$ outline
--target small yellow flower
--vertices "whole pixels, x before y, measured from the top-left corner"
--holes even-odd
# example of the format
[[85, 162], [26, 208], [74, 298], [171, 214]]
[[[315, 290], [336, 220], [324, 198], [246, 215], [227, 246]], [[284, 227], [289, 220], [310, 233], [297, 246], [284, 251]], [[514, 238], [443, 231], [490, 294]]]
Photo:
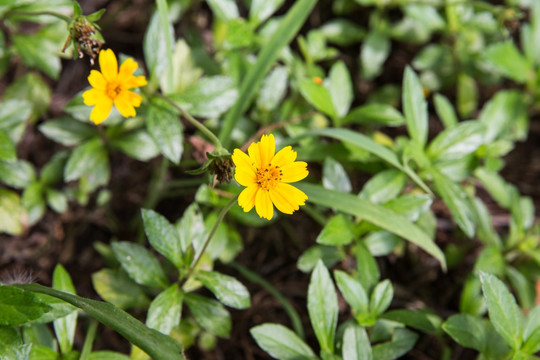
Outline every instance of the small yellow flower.
[[133, 74], [139, 65], [131, 58], [124, 61], [121, 65], [119, 71], [116, 56], [112, 50], [109, 49], [105, 50], [101, 50], [99, 54], [99, 61], [101, 72], [93, 69], [87, 79], [93, 88], [83, 93], [84, 104], [94, 106], [89, 119], [96, 124], [103, 122], [109, 115], [113, 105], [117, 108], [121, 115], [125, 117], [131, 117], [136, 115], [135, 107], [139, 107], [142, 100], [141, 96], [129, 90], [130, 89], [146, 85], [147, 83], [145, 76], [134, 76]]
[[273, 215], [273, 204], [280, 211], [287, 214], [292, 214], [300, 205], [304, 205], [307, 198], [306, 194], [289, 184], [304, 179], [308, 174], [307, 163], [302, 161], [296, 161], [297, 153], [292, 150], [291, 146], [287, 146], [275, 154], [275, 137], [271, 134], [262, 136], [260, 142], [252, 143], [248, 149], [249, 156], [240, 150], [235, 148], [232, 158], [235, 165], [235, 179], [241, 185], [246, 187], [239, 195], [238, 202], [245, 212], [249, 211], [255, 206], [257, 214], [262, 218], [271, 219]]

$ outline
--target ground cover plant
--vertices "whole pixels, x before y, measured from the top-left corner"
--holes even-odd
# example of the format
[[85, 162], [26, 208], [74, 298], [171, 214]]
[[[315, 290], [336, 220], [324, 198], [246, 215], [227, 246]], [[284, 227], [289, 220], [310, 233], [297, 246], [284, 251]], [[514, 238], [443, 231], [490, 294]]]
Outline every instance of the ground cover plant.
[[535, 359], [540, 349], [540, 228], [535, 211], [540, 199], [536, 184], [539, 175], [538, 118], [540, 106], [540, 0], [420, 0], [179, 0], [133, 1], [3, 0], [0, 9], [0, 359], [79, 359], [83, 360], [162, 359]]

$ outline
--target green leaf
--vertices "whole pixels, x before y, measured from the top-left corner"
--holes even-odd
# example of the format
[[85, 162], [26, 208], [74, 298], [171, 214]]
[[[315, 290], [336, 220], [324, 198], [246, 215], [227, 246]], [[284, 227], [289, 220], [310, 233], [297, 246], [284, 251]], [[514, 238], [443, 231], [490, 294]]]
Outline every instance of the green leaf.
[[39, 130], [48, 138], [66, 146], [75, 146], [89, 139], [98, 135], [95, 129], [90, 125], [76, 120], [69, 117], [64, 117], [45, 122], [39, 126]]
[[20, 235], [23, 231], [22, 222], [24, 210], [21, 204], [19, 196], [15, 193], [5, 189], [0, 188], [0, 232], [4, 232], [11, 235]]
[[228, 338], [230, 334], [232, 324], [230, 316], [227, 310], [217, 301], [192, 293], [185, 294], [185, 302], [199, 325], [209, 332], [223, 338]]
[[393, 211], [398, 214], [402, 215], [410, 221], [415, 222], [419, 219], [421, 215], [429, 211], [431, 205], [433, 201], [432, 197], [427, 194], [413, 194], [409, 193], [392, 199], [384, 204], [384, 208], [385, 207]]
[[232, 78], [225, 76], [211, 76], [201, 78], [196, 84], [186, 89], [183, 93], [170, 95], [171, 100], [172, 100], [193, 116], [197, 116], [209, 118], [216, 118], [229, 109], [236, 101], [238, 97], [238, 91], [235, 83]]
[[0, 325], [22, 325], [38, 318], [45, 313], [51, 310], [51, 307], [39, 300], [35, 295], [16, 288], [0, 285]]
[[378, 103], [371, 103], [355, 108], [341, 121], [342, 125], [351, 123], [370, 124], [378, 124], [390, 126], [399, 126], [405, 124], [405, 120], [402, 114], [391, 105]]
[[264, 323], [266, 324], [259, 325], [250, 329], [250, 333], [261, 348], [274, 358], [284, 360], [311, 360], [316, 359], [316, 355], [310, 347], [292, 331], [282, 325], [278, 324]]
[[[4, 349], [6, 347], [13, 347], [23, 345], [23, 342], [19, 334], [15, 327], [7, 326], [0, 326], [0, 345], [2, 345], [0, 349]], [[0, 352], [0, 355], [2, 355], [2, 352]]]
[[533, 76], [533, 70], [525, 57], [521, 54], [512, 41], [506, 41], [493, 44], [485, 50], [485, 56], [494, 66], [499, 73], [520, 83], [525, 83], [529, 78]]
[[324, 161], [323, 168], [322, 182], [324, 187], [327, 189], [348, 193], [352, 191], [352, 187], [350, 181], [346, 172], [342, 165], [331, 157], [326, 157]]
[[56, 212], [60, 214], [65, 213], [68, 207], [68, 202], [67, 198], [63, 193], [53, 189], [47, 189], [45, 193], [46, 201], [49, 206]]
[[342, 352], [343, 360], [373, 360], [371, 344], [368, 337], [365, 328], [359, 326], [355, 324], [353, 324], [349, 326], [348, 325], [344, 333], [343, 338]]
[[490, 320], [497, 331], [514, 350], [518, 350], [522, 343], [523, 330], [524, 326], [523, 316], [520, 309], [516, 303], [515, 299], [503, 283], [493, 275], [486, 273], [481, 273], [480, 278], [485, 299], [486, 299]]
[[[51, 89], [44, 81], [41, 75], [33, 72], [29, 72], [19, 78], [8, 87], [4, 94], [4, 100], [3, 104], [13, 101], [17, 102], [20, 101], [26, 104], [26, 107], [21, 107], [17, 109], [17, 116], [21, 118], [21, 130], [24, 129], [24, 121], [29, 117], [31, 121], [35, 121], [45, 113], [49, 109], [51, 101]], [[19, 134], [22, 135], [22, 130]]]
[[15, 161], [17, 156], [16, 155], [16, 150], [14, 145], [8, 136], [4, 131], [0, 130], [0, 160], [7, 161]]
[[297, 266], [299, 270], [305, 273], [311, 272], [316, 265], [319, 260], [322, 260], [326, 267], [330, 267], [345, 257], [345, 254], [335, 247], [331, 246], [316, 245], [309, 248], [298, 258], [297, 262]]
[[146, 325], [151, 328], [155, 329], [166, 335], [170, 334], [171, 330], [179, 325], [182, 309], [182, 302], [183, 294], [176, 283], [175, 283], [157, 296], [152, 302], [149, 307], [146, 321]]
[[18, 189], [23, 189], [28, 186], [34, 181], [36, 177], [34, 169], [31, 163], [27, 162], [23, 160], [19, 160], [15, 162], [8, 162], [0, 161], [0, 181], [4, 182], [8, 186]]
[[362, 73], [362, 77], [367, 80], [372, 79], [380, 74], [382, 71], [383, 66], [390, 53], [391, 45], [390, 41], [386, 34], [376, 29], [369, 32], [362, 44], [360, 59]]
[[482, 319], [466, 314], [456, 314], [447, 319], [442, 325], [443, 330], [455, 340], [459, 344], [465, 347], [474, 349], [480, 352], [484, 352], [486, 348], [486, 332]]
[[284, 0], [252, 0], [251, 3], [249, 15], [251, 22], [252, 20], [255, 24], [259, 24], [263, 22], [271, 16], [284, 2]]
[[308, 312], [313, 329], [320, 345], [322, 351], [332, 354], [334, 353], [334, 341], [338, 315], [338, 309], [337, 296], [335, 288], [329, 273], [323, 262], [319, 260], [312, 274], [308, 289], [307, 302]]
[[236, 279], [230, 276], [213, 271], [206, 271], [202, 270], [196, 273], [196, 279], [198, 280], [206, 287], [225, 305], [238, 309], [245, 309], [250, 307], [250, 296], [246, 287]]
[[478, 121], [465, 121], [444, 130], [431, 142], [427, 150], [427, 155], [434, 161], [442, 161], [462, 158], [478, 149], [484, 142], [484, 137], [486, 130], [483, 124]]
[[168, 281], [156, 257], [146, 249], [140, 245], [128, 242], [114, 242], [112, 245], [112, 249], [117, 259], [125, 270], [133, 280], [139, 284], [164, 289], [168, 287]]
[[45, 212], [46, 208], [43, 195], [43, 187], [41, 183], [37, 182], [33, 182], [25, 188], [22, 197], [22, 204], [26, 211], [28, 216], [28, 224], [33, 225], [37, 223], [43, 216]]
[[[257, 106], [261, 109], [268, 111], [274, 110], [282, 100], [286, 94], [288, 83], [288, 76], [286, 68], [283, 66], [276, 66], [266, 77], [263, 82], [257, 99]], [[271, 1], [262, 0], [262, 2], [267, 3]]]
[[231, 134], [242, 114], [248, 107], [252, 99], [257, 93], [257, 88], [280, 54], [282, 49], [291, 41], [300, 29], [308, 15], [316, 4], [316, 0], [299, 0], [294, 3], [264, 46], [259, 53], [256, 61], [245, 76], [240, 86], [238, 99], [233, 107], [227, 114], [222, 124], [221, 130], [219, 134], [219, 138], [225, 147], [229, 147]]
[[146, 130], [137, 130], [119, 138], [114, 139], [111, 143], [111, 146], [120, 150], [131, 157], [141, 161], [147, 161], [157, 156], [160, 152], [158, 146]]
[[381, 315], [381, 318], [398, 322], [427, 333], [438, 333], [442, 324], [441, 318], [434, 314], [420, 311], [416, 311], [404, 309], [399, 309], [397, 310], [391, 310]]
[[352, 221], [346, 216], [342, 214], [339, 214], [329, 219], [329, 220], [318, 236], [316, 242], [323, 245], [336, 246], [349, 244], [353, 240], [355, 236], [353, 225]]
[[337, 285], [341, 293], [349, 306], [354, 309], [356, 315], [361, 314], [367, 314], [369, 310], [369, 305], [368, 296], [363, 286], [359, 281], [343, 271], [335, 270], [334, 275]]
[[512, 139], [512, 125], [515, 125], [518, 119], [523, 116], [527, 117], [527, 106], [521, 92], [517, 91], [508, 90], [506, 91], [499, 91], [483, 108], [478, 120], [484, 124], [486, 128], [485, 141], [489, 143], [496, 139]]
[[454, 182], [436, 170], [431, 171], [431, 172], [436, 190], [445, 203], [448, 207], [452, 214], [453, 219], [463, 232], [470, 238], [474, 237], [475, 227], [475, 220], [470, 201], [465, 192], [460, 185]]
[[353, 87], [351, 78], [348, 69], [343, 61], [338, 61], [330, 68], [328, 86], [333, 106], [336, 112], [337, 116], [341, 118], [347, 115], [354, 97]]
[[405, 173], [394, 169], [388, 169], [378, 173], [365, 183], [363, 188], [358, 197], [368, 200], [373, 203], [385, 203], [397, 197], [401, 192], [407, 183], [408, 178]]
[[[162, 87], [167, 90], [172, 88], [172, 76], [173, 74], [171, 61], [174, 35], [174, 30], [168, 19], [166, 10], [167, 4], [160, 0], [158, 3], [158, 10], [152, 16], [144, 37], [143, 46], [145, 61], [150, 74], [150, 83], [154, 82], [160, 79], [166, 79]], [[169, 76], [165, 76], [167, 73]]]
[[[64, 317], [54, 320], [54, 326], [56, 337], [58, 340], [62, 354], [67, 354], [72, 351], [77, 321], [77, 312], [72, 312]], [[75, 288], [73, 285], [71, 278], [66, 270], [62, 265], [58, 264], [54, 269], [53, 276], [52, 285], [54, 289], [70, 293], [75, 294]]]
[[513, 186], [507, 183], [501, 175], [497, 173], [482, 167], [477, 168], [474, 174], [482, 184], [494, 200], [502, 207], [506, 209], [510, 209], [514, 190], [511, 190]]
[[154, 99], [150, 104], [148, 108], [147, 119], [146, 125], [149, 133], [164, 156], [175, 164], [179, 164], [183, 151], [183, 126], [177, 114], [170, 109], [170, 106], [161, 100]]
[[26, 121], [31, 114], [31, 105], [27, 100], [13, 99], [5, 100], [0, 103], [0, 129], [6, 133], [14, 144], [17, 144], [20, 140], [26, 128]]
[[56, 43], [39, 34], [26, 35], [24, 34], [17, 34], [12, 37], [17, 53], [28, 67], [34, 67], [42, 71], [50, 77], [54, 79], [58, 78], [61, 69], [61, 65], [59, 57], [56, 54], [58, 50]]
[[411, 350], [414, 346], [418, 338], [417, 334], [407, 329], [403, 328], [396, 328], [391, 341], [376, 345], [372, 349], [373, 359], [382, 360], [389, 360], [396, 359], [402, 356]]
[[394, 234], [387, 231], [371, 231], [368, 235], [364, 237], [363, 241], [365, 245], [373, 256], [386, 256], [392, 253], [398, 246], [403, 244], [402, 239]]
[[386, 279], [375, 286], [371, 294], [370, 301], [370, 309], [374, 314], [378, 316], [384, 313], [389, 306], [393, 298], [394, 292], [392, 284], [390, 280]]
[[308, 196], [308, 200], [316, 204], [328, 207], [351, 214], [391, 232], [404, 238], [420, 247], [436, 258], [444, 269], [446, 265], [444, 254], [426, 234], [419, 228], [403, 217], [381, 206], [379, 206], [350, 194], [346, 194], [335, 191], [325, 189], [316, 185], [304, 183], [300, 183], [295, 185]]
[[524, 271], [511, 266], [506, 266], [506, 274], [509, 281], [512, 287], [515, 291], [515, 293], [521, 308], [524, 309], [531, 309], [534, 305], [536, 296], [536, 292], [535, 283], [524, 274]]
[[416, 74], [410, 67], [406, 67], [403, 82], [403, 93], [402, 97], [403, 107], [407, 127], [410, 137], [421, 146], [424, 147], [427, 140], [428, 124], [427, 103], [424, 97], [424, 93], [423, 88]]
[[307, 102], [313, 106], [318, 110], [328, 115], [333, 118], [337, 118], [338, 117], [332, 98], [330, 91], [322, 84], [317, 84], [311, 79], [301, 79], [298, 84], [300, 92]]
[[459, 72], [457, 79], [457, 83], [456, 106], [459, 115], [463, 118], [467, 118], [477, 109], [478, 105], [478, 96], [479, 98], [478, 89], [475, 79], [463, 72]]
[[107, 170], [107, 174], [106, 178], [108, 179], [109, 175], [108, 154], [102, 142], [99, 138], [92, 138], [92, 139], [75, 148], [71, 154], [66, 164], [64, 171], [64, 178], [66, 182], [76, 180], [85, 175], [93, 174], [96, 169], [100, 169], [105, 166]]
[[292, 143], [304, 137], [317, 136], [327, 136], [341, 141], [351, 146], [360, 148], [367, 151], [372, 154], [385, 161], [397, 169], [405, 173], [427, 193], [431, 193], [431, 191], [427, 185], [409, 168], [402, 165], [396, 154], [386, 147], [377, 143], [370, 138], [362, 134], [346, 129], [327, 128], [327, 129], [308, 131], [288, 142]]
[[140, 306], [147, 306], [149, 302], [143, 290], [121, 270], [104, 269], [92, 274], [92, 281], [94, 288], [99, 295], [105, 300], [120, 308], [125, 309]]
[[344, 18], [332, 18], [327, 22], [320, 27], [319, 29], [324, 36], [328, 42], [333, 43], [340, 45], [345, 46], [351, 45], [360, 41], [364, 36], [364, 30], [354, 22]]
[[[197, 83], [197, 82], [203, 73], [203, 71], [194, 64], [194, 58], [192, 50], [184, 39], [179, 39], [176, 43], [173, 55], [173, 63], [172, 65], [173, 75], [165, 73], [160, 80], [161, 87], [165, 94], [173, 94], [182, 93], [191, 86]], [[172, 88], [168, 89], [167, 80], [172, 77]]]
[[142, 209], [141, 212], [145, 232], [152, 247], [161, 254], [165, 256], [169, 260], [178, 268], [183, 267], [183, 254], [181, 241], [178, 233], [173, 225], [163, 216], [151, 209]]
[[69, 151], [61, 151], [57, 152], [41, 170], [40, 179], [43, 184], [47, 186], [53, 185], [61, 181], [63, 177], [63, 170], [66, 162], [69, 155]]
[[208, 4], [212, 10], [213, 14], [218, 18], [223, 21], [227, 22], [227, 21], [235, 19], [239, 17], [239, 11], [237, 6], [234, 0], [207, 0]]
[[445, 127], [445, 128], [449, 128], [455, 126], [458, 122], [458, 118], [453, 107], [448, 98], [443, 95], [439, 94], [434, 94], [434, 102], [435, 110], [439, 118]]
[[117, 353], [110, 351], [95, 351], [88, 355], [87, 360], [130, 360], [131, 358], [125, 355], [118, 353]]
[[63, 300], [81, 309], [105, 325], [113, 329], [132, 343], [144, 351], [155, 360], [184, 360], [183, 351], [181, 345], [171, 338], [145, 326], [129, 314], [109, 303], [97, 301], [42, 286], [38, 284], [29, 284], [27, 285], [17, 285], [17, 287], [28, 291], [40, 293], [55, 297]]
[[521, 351], [530, 354], [534, 354], [540, 350], [540, 306], [537, 305], [530, 311], [526, 318], [524, 332], [523, 337], [525, 341], [523, 347], [522, 345]]

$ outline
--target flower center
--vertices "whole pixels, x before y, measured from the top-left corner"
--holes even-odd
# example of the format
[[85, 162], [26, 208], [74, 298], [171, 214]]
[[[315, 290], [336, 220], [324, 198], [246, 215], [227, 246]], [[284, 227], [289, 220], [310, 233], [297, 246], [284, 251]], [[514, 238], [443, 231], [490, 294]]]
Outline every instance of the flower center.
[[277, 166], [273, 166], [268, 163], [268, 166], [257, 169], [256, 174], [256, 184], [261, 188], [267, 190], [273, 189], [280, 180], [281, 182], [282, 173], [281, 169]]
[[109, 98], [114, 99], [117, 97], [122, 90], [121, 84], [117, 82], [109, 82], [107, 85], [106, 89], [106, 93]]

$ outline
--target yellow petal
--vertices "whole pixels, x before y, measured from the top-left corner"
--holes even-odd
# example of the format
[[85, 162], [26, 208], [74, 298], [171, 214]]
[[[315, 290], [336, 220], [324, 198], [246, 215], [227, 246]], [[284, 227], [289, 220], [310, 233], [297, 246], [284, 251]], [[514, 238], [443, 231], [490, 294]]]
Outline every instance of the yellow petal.
[[118, 81], [122, 83], [128, 80], [129, 80], [129, 78], [133, 77], [133, 74], [138, 67], [138, 64], [132, 58], [128, 58], [121, 64], [118, 75]]
[[91, 70], [89, 77], [88, 75], [88, 80], [91, 86], [96, 89], [100, 90], [105, 91], [107, 84], [106, 80], [100, 72], [96, 70]]
[[145, 77], [146, 76], [138, 76], [136, 77], [132, 76], [126, 80], [123, 84], [123, 86], [127, 89], [129, 89], [143, 86], [147, 85], [147, 81]]
[[112, 104], [113, 104], [112, 100], [108, 98], [105, 98], [105, 100], [100, 102], [96, 104], [92, 111], [90, 115], [90, 120], [94, 122], [95, 124], [99, 124], [105, 120], [108, 116], [109, 115], [112, 108]]
[[235, 164], [236, 168], [245, 168], [249, 169], [253, 172], [255, 172], [256, 171], [253, 165], [253, 164], [252, 160], [248, 157], [248, 155], [243, 152], [239, 149], [235, 149], [232, 156], [233, 163]]
[[111, 101], [108, 97], [103, 91], [92, 88], [92, 89], [86, 91], [82, 94], [85, 106], [86, 105], [95, 105], [104, 102]]
[[136, 113], [132, 99], [128, 91], [122, 91], [114, 100], [114, 104], [122, 116], [126, 117], [131, 117], [136, 115]]
[[297, 156], [297, 155], [296, 151], [292, 150], [292, 146], [286, 146], [277, 153], [272, 160], [271, 163], [273, 166], [277, 166], [281, 168], [295, 161]]
[[263, 135], [259, 143], [259, 150], [261, 161], [261, 165], [264, 167], [269, 166], [270, 162], [274, 156], [275, 152], [275, 140], [273, 134]]
[[245, 186], [255, 185], [255, 173], [249, 169], [244, 167], [236, 167], [235, 172], [235, 178], [236, 180], [240, 185]]
[[248, 151], [249, 157], [254, 164], [255, 162], [255, 167], [258, 169], [262, 168], [261, 167], [261, 159], [260, 155], [259, 144], [257, 143], [253, 143], [249, 145]]
[[244, 212], [249, 212], [255, 205], [255, 201], [259, 188], [256, 186], [248, 186], [241, 192], [238, 198], [238, 204], [243, 208]]
[[116, 57], [114, 53], [110, 48], [106, 50], [101, 50], [99, 56], [99, 60], [101, 72], [104, 76], [105, 80], [109, 82], [116, 81], [118, 76], [118, 65]]
[[282, 174], [281, 181], [286, 183], [295, 182], [299, 181], [305, 178], [308, 174], [307, 163], [302, 161], [298, 161], [289, 164], [281, 168]]
[[262, 218], [265, 218], [269, 220], [273, 218], [273, 207], [272, 202], [270, 198], [269, 192], [261, 189], [257, 193], [255, 199], [255, 206], [257, 214]]
[[[298, 210], [299, 206], [304, 205], [307, 199], [307, 195], [303, 192], [295, 187], [289, 184], [283, 183], [278, 183], [274, 188], [271, 193], [272, 200], [276, 206], [279, 210], [285, 213], [289, 213], [283, 210], [297, 210]], [[281, 210], [280, 206], [285, 209]], [[278, 201], [274, 201], [275, 198]]]

